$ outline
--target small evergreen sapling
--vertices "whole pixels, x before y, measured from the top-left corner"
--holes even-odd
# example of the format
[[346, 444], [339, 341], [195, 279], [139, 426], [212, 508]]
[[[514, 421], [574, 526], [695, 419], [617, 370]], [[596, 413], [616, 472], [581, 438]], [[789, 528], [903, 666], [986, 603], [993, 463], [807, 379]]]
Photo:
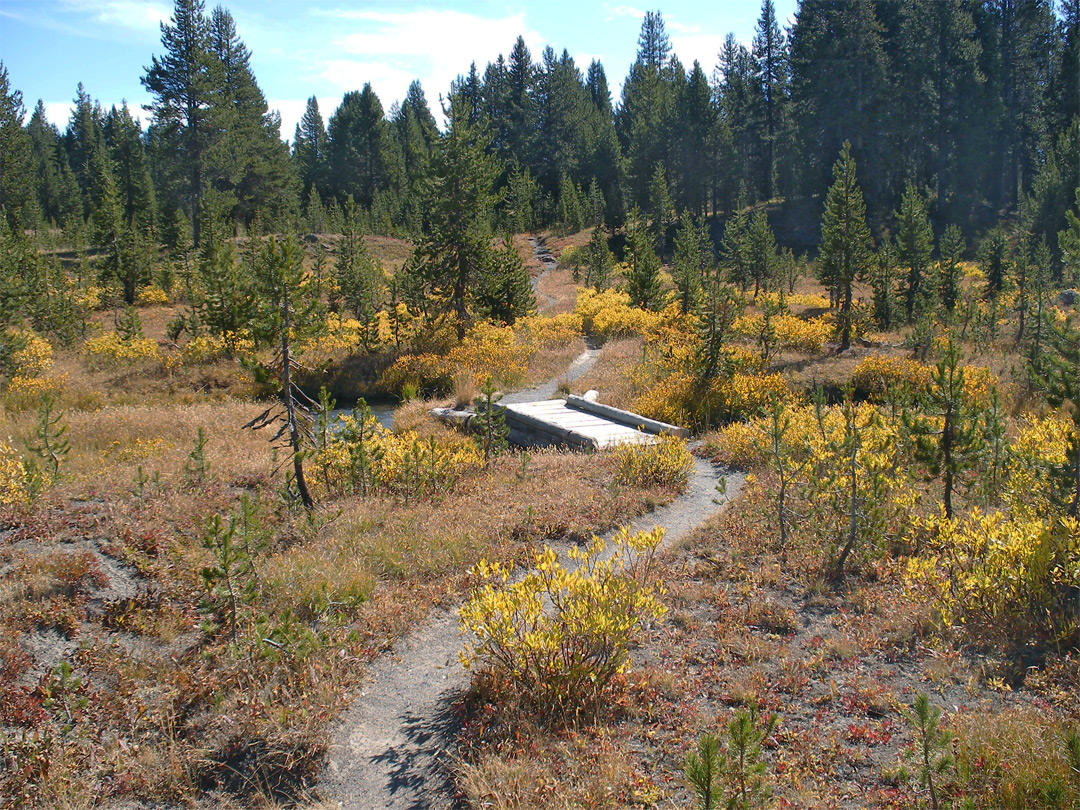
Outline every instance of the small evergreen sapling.
[[197, 431], [195, 442], [192, 450], [189, 454], [184, 466], [185, 476], [189, 484], [196, 485], [201, 484], [208, 475], [210, 466], [206, 456], [206, 448], [208, 440], [204, 430], [200, 425]]
[[66, 437], [67, 425], [63, 420], [63, 414], [55, 411], [55, 396], [47, 391], [42, 397], [37, 413], [37, 421], [32, 438], [26, 442], [27, 449], [39, 456], [44, 461], [50, 478], [56, 478], [63, 460], [70, 449], [70, 442]]
[[687, 755], [684, 772], [695, 791], [698, 801], [697, 810], [714, 810], [722, 807], [728, 810], [750, 810], [761, 805], [770, 794], [765, 779], [767, 767], [762, 758], [762, 746], [766, 738], [773, 733], [779, 724], [779, 718], [772, 714], [760, 721], [757, 708], [740, 709], [728, 723], [726, 740], [722, 752], [716, 735], [706, 734], [699, 740], [698, 750]]
[[938, 707], [931, 705], [927, 693], [919, 693], [914, 700], [912, 710], [904, 712], [904, 716], [911, 725], [916, 736], [914, 749], [907, 754], [913, 761], [916, 772], [916, 780], [920, 788], [927, 791], [930, 799], [932, 810], [939, 810], [941, 806], [939, 791], [944, 774], [954, 765], [951, 750], [953, 734], [941, 726], [942, 710]]
[[503, 395], [496, 391], [493, 380], [488, 376], [481, 389], [481, 393], [475, 399], [476, 414], [472, 421], [477, 430], [478, 444], [483, 452], [485, 463], [490, 463], [491, 457], [506, 448], [509, 432], [505, 420], [505, 408], [497, 403]]

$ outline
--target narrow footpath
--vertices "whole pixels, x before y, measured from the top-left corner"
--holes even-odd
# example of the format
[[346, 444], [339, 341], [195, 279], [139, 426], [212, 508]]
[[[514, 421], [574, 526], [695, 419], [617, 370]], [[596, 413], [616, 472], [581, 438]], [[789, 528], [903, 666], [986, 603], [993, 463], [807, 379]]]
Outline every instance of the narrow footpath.
[[[333, 729], [332, 742], [318, 791], [329, 806], [350, 810], [447, 810], [454, 805], [452, 778], [444, 760], [456, 731], [450, 707], [468, 686], [468, 676], [456, 658], [462, 645], [456, 610], [435, 609], [422, 626], [373, 663], [363, 687]], [[665, 546], [671, 545], [692, 531], [741, 490], [745, 477], [740, 473], [721, 475], [711, 463], [698, 459], [686, 491], [669, 504], [631, 522], [631, 531], [635, 532], [660, 526], [666, 528]], [[506, 397], [506, 401], [549, 398], [558, 384], [554, 382]], [[597, 352], [590, 350], [580, 355], [562, 379], [580, 377], [595, 361]], [[723, 478], [725, 496], [716, 489]]]

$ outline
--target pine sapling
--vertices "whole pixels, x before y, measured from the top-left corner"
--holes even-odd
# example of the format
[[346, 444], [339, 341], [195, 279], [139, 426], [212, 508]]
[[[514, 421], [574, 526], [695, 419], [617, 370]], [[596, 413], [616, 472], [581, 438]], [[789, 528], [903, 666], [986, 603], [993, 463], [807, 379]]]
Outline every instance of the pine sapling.
[[718, 739], [714, 734], [706, 733], [699, 738], [697, 751], [691, 751], [687, 756], [684, 767], [684, 772], [695, 792], [697, 799], [697, 810], [715, 810], [719, 807], [720, 789], [720, 758]]
[[51, 479], [56, 479], [62, 461], [70, 449], [70, 443], [66, 436], [68, 426], [63, 421], [63, 414], [55, 412], [55, 396], [48, 392], [43, 395], [37, 413], [37, 420], [32, 438], [26, 442], [27, 448], [43, 460]]
[[503, 395], [496, 391], [493, 380], [488, 376], [481, 389], [481, 393], [474, 400], [476, 411], [473, 421], [477, 434], [478, 442], [483, 453], [485, 464], [489, 464], [492, 457], [507, 446], [509, 431], [505, 421], [505, 409], [497, 403]]
[[197, 433], [193, 449], [189, 454], [184, 467], [185, 475], [189, 484], [196, 485], [203, 483], [208, 475], [210, 466], [206, 456], [206, 447], [208, 443], [208, 439], [202, 426], [197, 429]]
[[684, 767], [684, 773], [694, 790], [698, 800], [698, 810], [711, 810], [722, 807], [732, 810], [749, 810], [760, 805], [769, 794], [765, 781], [766, 765], [762, 760], [762, 743], [778, 727], [779, 719], [773, 714], [760, 721], [756, 708], [739, 710], [728, 723], [726, 739], [721, 752], [718, 738], [712, 734], [705, 734], [700, 738], [697, 751], [688, 754]]
[[938, 707], [931, 705], [927, 693], [919, 693], [914, 701], [912, 710], [903, 714], [912, 727], [916, 737], [914, 750], [908, 755], [914, 760], [918, 784], [929, 793], [932, 810], [940, 810], [941, 802], [938, 794], [942, 777], [953, 765], [951, 747], [954, 735], [941, 725], [942, 710]]

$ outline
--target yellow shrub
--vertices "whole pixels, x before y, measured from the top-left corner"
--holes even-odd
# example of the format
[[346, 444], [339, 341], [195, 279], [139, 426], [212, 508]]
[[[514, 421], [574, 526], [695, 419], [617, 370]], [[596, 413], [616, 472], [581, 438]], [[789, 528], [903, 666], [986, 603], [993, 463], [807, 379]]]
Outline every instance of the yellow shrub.
[[860, 361], [856, 366], [852, 375], [852, 381], [856, 390], [872, 399], [880, 401], [887, 393], [905, 387], [913, 393], [923, 390], [929, 385], [931, 369], [927, 366], [911, 359], [880, 355], [872, 355]]
[[1052, 468], [1063, 466], [1067, 460], [1067, 445], [1073, 434], [1073, 425], [1056, 415], [1044, 418], [1025, 417], [1015, 439], [1010, 445], [1006, 463], [1005, 486], [1003, 496], [1012, 514], [1034, 518], [1052, 513], [1054, 485], [1051, 475]]
[[384, 428], [372, 417], [363, 426], [363, 446], [360, 440], [361, 430], [357, 420], [351, 415], [345, 415], [339, 430], [330, 433], [324, 446], [320, 447], [314, 458], [320, 480], [337, 492], [363, 491], [378, 489], [407, 498], [443, 493], [462, 477], [483, 468], [483, 458], [475, 443], [464, 437], [450, 435], [440, 439], [420, 439], [415, 432], [392, 433]]
[[511, 582], [512, 567], [483, 561], [471, 571], [479, 581], [460, 611], [461, 626], [468, 639], [460, 658], [464, 667], [485, 671], [496, 691], [515, 696], [546, 715], [599, 708], [614, 686], [616, 677], [630, 669], [629, 648], [643, 624], [662, 618], [667, 611], [661, 600], [663, 591], [655, 571], [655, 554], [663, 538], [663, 529], [631, 536], [625, 528], [613, 537], [614, 554], [605, 555], [605, 542], [596, 536], [586, 549], [571, 548], [570, 555], [577, 567], [565, 568], [551, 547], [537, 554], [534, 569], [518, 582]]
[[228, 332], [224, 335], [199, 335], [193, 338], [182, 347], [175, 361], [184, 366], [191, 366], [215, 362], [222, 359], [250, 355], [254, 350], [254, 342], [246, 332]]
[[963, 389], [964, 397], [969, 403], [977, 407], [984, 407], [989, 404], [992, 391], [999, 388], [999, 381], [997, 375], [990, 369], [984, 366], [975, 366], [969, 365], [964, 367], [964, 385]]
[[140, 290], [137, 297], [139, 303], [146, 306], [161, 305], [167, 304], [169, 299], [167, 293], [159, 287], [151, 285]]
[[923, 538], [924, 553], [908, 562], [907, 574], [911, 582], [930, 587], [945, 626], [962, 626], [985, 642], [1003, 641], [1020, 645], [1060, 644], [1068, 648], [1080, 642], [1074, 595], [1080, 587], [1080, 525], [1074, 518], [1049, 519], [1007, 516], [999, 512], [983, 515], [976, 509], [970, 516], [955, 521], [938, 514], [915, 526]]
[[590, 288], [582, 288], [578, 292], [574, 313], [581, 317], [583, 330], [587, 333], [605, 339], [617, 336], [647, 335], [658, 327], [661, 319], [660, 314], [631, 306], [629, 295], [618, 290], [608, 289], [598, 292]]
[[15, 376], [10, 379], [4, 393], [3, 401], [5, 409], [15, 412], [24, 411], [37, 406], [44, 394], [59, 394], [67, 384], [67, 374], [60, 374], [41, 377], [33, 377]]
[[[302, 341], [299, 347], [300, 352], [309, 357], [328, 358], [336, 355], [353, 353], [364, 341], [366, 329], [363, 324], [353, 318], [343, 318], [337, 313], [329, 313], [325, 323], [325, 333]], [[372, 329], [371, 334], [367, 335], [369, 341], [373, 339], [377, 342], [377, 329]]]
[[151, 360], [160, 360], [160, 355], [157, 344], [153, 339], [141, 338], [125, 341], [115, 332], [109, 332], [99, 336], [87, 339], [83, 346], [92, 368], [113, 367]]
[[726, 466], [739, 469], [747, 469], [760, 465], [766, 458], [767, 447], [764, 434], [759, 425], [760, 419], [747, 422], [735, 422], [717, 431], [707, 442], [706, 451], [713, 460]]
[[541, 315], [528, 316], [517, 321], [514, 328], [522, 341], [537, 348], [549, 348], [567, 344], [579, 337], [582, 331], [582, 316], [575, 312], [550, 317]]
[[633, 409], [643, 415], [674, 424], [720, 424], [752, 418], [765, 412], [774, 396], [789, 401], [794, 395], [787, 381], [779, 374], [735, 373], [729, 376], [715, 378], [703, 386], [690, 371], [672, 373], [656, 382], [634, 401]]
[[[771, 324], [777, 344], [782, 348], [806, 351], [819, 351], [835, 332], [835, 327], [830, 318], [817, 318], [809, 320], [792, 315], [776, 315], [771, 318]], [[732, 331], [737, 335], [750, 339], [758, 339], [764, 324], [764, 316], [759, 314], [739, 316], [733, 324]]]
[[400, 392], [407, 386], [420, 390], [433, 387], [443, 390], [448, 390], [450, 377], [447, 372], [442, 358], [433, 354], [410, 354], [401, 356], [382, 374], [381, 383], [394, 392]]
[[397, 434], [382, 430], [373, 444], [374, 453], [373, 480], [389, 491], [407, 498], [420, 495], [444, 492], [464, 476], [483, 467], [483, 457], [472, 441], [448, 439], [442, 442], [436, 439], [421, 440], [413, 431]]
[[52, 367], [53, 361], [53, 353], [51, 345], [48, 341], [28, 330], [21, 330], [12, 335], [14, 345], [19, 346], [12, 354], [10, 360], [10, 372], [12, 377], [34, 378], [42, 375]]
[[94, 286], [89, 286], [76, 293], [75, 298], [76, 302], [81, 309], [88, 311], [95, 311], [101, 308], [103, 300], [103, 291], [100, 287]]
[[512, 328], [507, 326], [499, 326], [486, 322], [479, 322], [470, 330], [461, 344], [451, 349], [444, 361], [446, 373], [452, 374], [463, 369], [471, 372], [478, 383], [489, 377], [503, 385], [511, 386], [521, 381], [524, 377], [528, 361], [533, 349], [519, 344]]
[[16, 507], [24, 505], [26, 500], [26, 494], [24, 486], [24, 469], [18, 454], [6, 443], [0, 440], [0, 507]]
[[618, 446], [614, 452], [616, 459], [616, 479], [619, 483], [643, 487], [655, 486], [680, 491], [686, 487], [694, 461], [684, 441], [678, 437], [663, 435], [653, 444], [629, 444]]

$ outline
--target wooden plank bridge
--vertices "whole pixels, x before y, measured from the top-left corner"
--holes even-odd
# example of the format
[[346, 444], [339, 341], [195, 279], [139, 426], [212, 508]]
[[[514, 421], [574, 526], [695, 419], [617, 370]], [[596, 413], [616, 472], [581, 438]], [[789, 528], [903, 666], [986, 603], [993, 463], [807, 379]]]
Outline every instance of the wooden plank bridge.
[[[582, 449], [600, 449], [625, 444], [643, 444], [656, 442], [659, 435], [671, 435], [685, 438], [689, 435], [686, 429], [647, 418], [631, 412], [596, 402], [591, 392], [584, 397], [571, 395], [564, 399], [508, 404], [502, 407], [509, 430], [509, 440], [512, 444], [524, 447], [556, 445]], [[435, 408], [431, 414], [443, 421], [468, 429], [475, 413], [447, 408]]]

